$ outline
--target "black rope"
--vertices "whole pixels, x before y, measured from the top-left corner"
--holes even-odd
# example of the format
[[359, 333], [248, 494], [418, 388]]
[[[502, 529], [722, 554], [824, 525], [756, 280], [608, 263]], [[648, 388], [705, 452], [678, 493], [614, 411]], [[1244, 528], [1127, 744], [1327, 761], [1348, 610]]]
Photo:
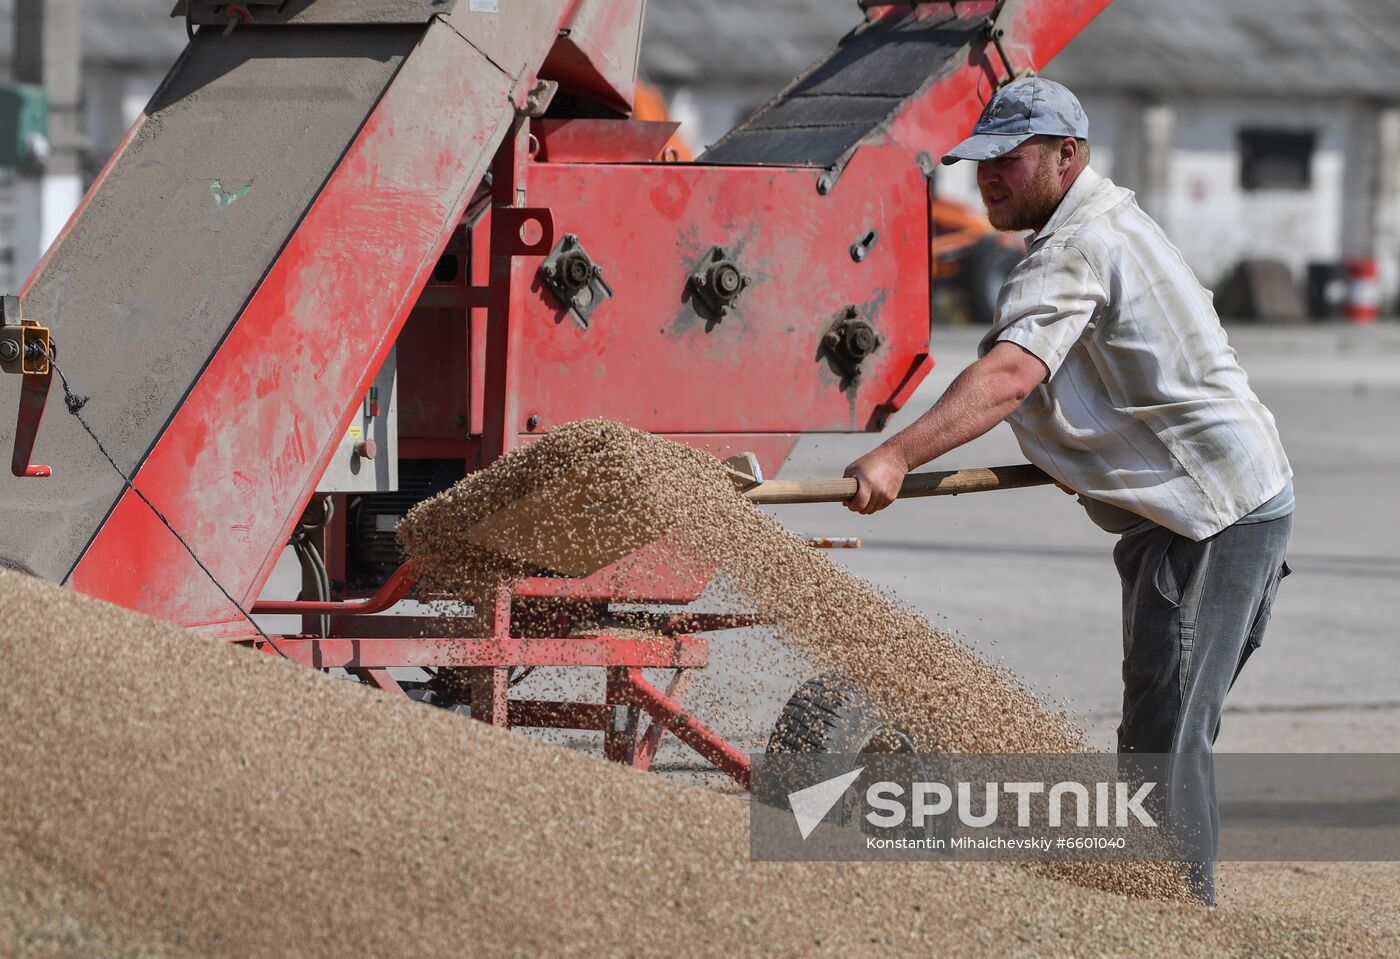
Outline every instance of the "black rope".
[[141, 500], [161, 523], [175, 538], [205, 575], [272, 649], [285, 659], [289, 657], [254, 620], [248, 612], [225, 588], [161, 512], [133, 482], [117, 464], [81, 413], [89, 398], [79, 396], [71, 389], [64, 373], [54, 358], [52, 347], [48, 361], [59, 376], [64, 394], [64, 402], [69, 413], [74, 415], [107, 461], [124, 482], [125, 486]]

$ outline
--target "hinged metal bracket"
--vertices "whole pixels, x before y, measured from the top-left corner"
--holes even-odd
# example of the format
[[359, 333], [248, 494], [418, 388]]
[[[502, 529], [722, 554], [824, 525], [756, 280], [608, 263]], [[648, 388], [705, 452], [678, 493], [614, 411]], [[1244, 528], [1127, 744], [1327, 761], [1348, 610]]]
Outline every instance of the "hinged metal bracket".
[[703, 258], [689, 278], [690, 289], [695, 300], [705, 307], [711, 319], [717, 320], [722, 318], [734, 304], [742, 293], [753, 281], [753, 277], [742, 270], [736, 258], [723, 246], [715, 245]]
[[[496, 206], [491, 208], [491, 256], [518, 256], [543, 255], [553, 243], [554, 229], [552, 211], [546, 207], [537, 208], [505, 206]], [[530, 240], [525, 239], [525, 232], [533, 223], [539, 230], [538, 238]]]
[[52, 357], [53, 351], [50, 330], [41, 324], [23, 318], [21, 301], [16, 295], [0, 296], [0, 369], [5, 373], [22, 375], [22, 383], [15, 430], [12, 458], [12, 474], [18, 477], [40, 478], [52, 475], [50, 467], [29, 464], [53, 375]]
[[544, 80], [537, 80], [525, 98], [523, 106], [517, 111], [522, 116], [534, 118], [544, 116], [559, 86], [558, 81]]
[[824, 355], [842, 377], [842, 388], [859, 383], [863, 361], [883, 344], [883, 339], [867, 321], [860, 317], [858, 308], [850, 304], [822, 336], [818, 353]]
[[984, 41], [995, 48], [1007, 75], [1004, 80], [999, 81], [998, 87], [1003, 87], [1013, 82], [1022, 76], [1031, 75], [1035, 72], [1032, 67], [1022, 71], [1018, 71], [1013, 64], [1004, 44], [1007, 29], [1000, 25], [996, 17], [987, 17], [982, 24]]
[[582, 329], [587, 330], [594, 312], [603, 301], [613, 296], [613, 289], [602, 279], [603, 267], [592, 260], [575, 234], [569, 233], [563, 236], [558, 245], [541, 265], [540, 272], [545, 285], [571, 314]]
[[48, 328], [22, 317], [20, 298], [12, 295], [0, 296], [0, 370], [6, 373], [28, 375], [47, 375], [50, 371], [50, 332]]

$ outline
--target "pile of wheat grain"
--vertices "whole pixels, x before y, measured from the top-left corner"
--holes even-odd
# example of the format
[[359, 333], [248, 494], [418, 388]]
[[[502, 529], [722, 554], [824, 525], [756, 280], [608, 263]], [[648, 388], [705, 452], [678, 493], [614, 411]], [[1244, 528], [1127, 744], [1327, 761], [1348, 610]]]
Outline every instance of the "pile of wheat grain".
[[214, 642], [15, 573], [0, 571], [0, 730], [0, 955], [117, 956], [783, 956], [1346, 956], [1383, 954], [1384, 943], [1358, 925], [1128, 900], [990, 863], [870, 865], [749, 863], [744, 802], [560, 749], [241, 648]]

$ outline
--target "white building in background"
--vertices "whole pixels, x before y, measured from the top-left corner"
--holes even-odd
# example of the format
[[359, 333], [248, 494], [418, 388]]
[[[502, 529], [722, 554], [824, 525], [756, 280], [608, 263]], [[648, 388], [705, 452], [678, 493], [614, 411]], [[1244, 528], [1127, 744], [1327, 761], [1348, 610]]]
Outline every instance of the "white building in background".
[[1093, 140], [1106, 146], [1104, 172], [1137, 191], [1201, 276], [1211, 283], [1241, 260], [1264, 258], [1284, 261], [1300, 282], [1309, 263], [1331, 263], [1348, 256], [1377, 260], [1383, 304], [1394, 310], [1400, 293], [1400, 4], [1393, 0], [1183, 0], [1169, 4], [1144, 0], [1118, 0], [1043, 72], [1080, 91], [1090, 116]]
[[[1400, 0], [1117, 0], [1040, 73], [1070, 85], [1089, 112], [1094, 167], [1135, 192], [1207, 285], [1218, 285], [1242, 260], [1277, 260], [1286, 264], [1301, 290], [1310, 263], [1334, 264], [1349, 256], [1377, 260], [1383, 305], [1395, 312], [1400, 294]], [[853, 0], [770, 0], [758, 6], [740, 0], [650, 0], [642, 54], [645, 74], [671, 98], [674, 113], [698, 146], [712, 141], [830, 49], [862, 17]], [[977, 204], [972, 165], [959, 164], [938, 171], [938, 192]]]

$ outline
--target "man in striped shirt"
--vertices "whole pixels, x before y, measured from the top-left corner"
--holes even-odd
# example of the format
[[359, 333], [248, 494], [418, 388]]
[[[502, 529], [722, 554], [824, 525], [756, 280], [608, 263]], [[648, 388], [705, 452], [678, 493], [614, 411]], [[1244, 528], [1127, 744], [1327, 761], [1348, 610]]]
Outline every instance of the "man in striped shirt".
[[[1028, 77], [1005, 86], [989, 103], [970, 137], [943, 159], [978, 161], [977, 181], [992, 224], [1000, 230], [1033, 230], [1026, 255], [1001, 289], [993, 327], [979, 345], [979, 359], [960, 374], [929, 412], [846, 469], [859, 483], [849, 509], [870, 514], [891, 504], [906, 473], [1008, 420], [1026, 457], [1078, 498], [1095, 524], [1121, 536], [1113, 554], [1123, 585], [1124, 698], [1118, 745], [1121, 752], [1210, 754], [1226, 693], [1263, 636], [1279, 581], [1289, 573], [1284, 559], [1293, 513], [1292, 473], [1271, 415], [1250, 388], [1206, 292], [1162, 231], [1138, 206], [1131, 193], [1089, 169], [1088, 120], [1073, 93], [1053, 81]], [[1213, 863], [1197, 863], [1192, 878], [1197, 898], [1214, 903]], [[1201, 813], [1213, 842], [1217, 824], [1213, 795]]]

